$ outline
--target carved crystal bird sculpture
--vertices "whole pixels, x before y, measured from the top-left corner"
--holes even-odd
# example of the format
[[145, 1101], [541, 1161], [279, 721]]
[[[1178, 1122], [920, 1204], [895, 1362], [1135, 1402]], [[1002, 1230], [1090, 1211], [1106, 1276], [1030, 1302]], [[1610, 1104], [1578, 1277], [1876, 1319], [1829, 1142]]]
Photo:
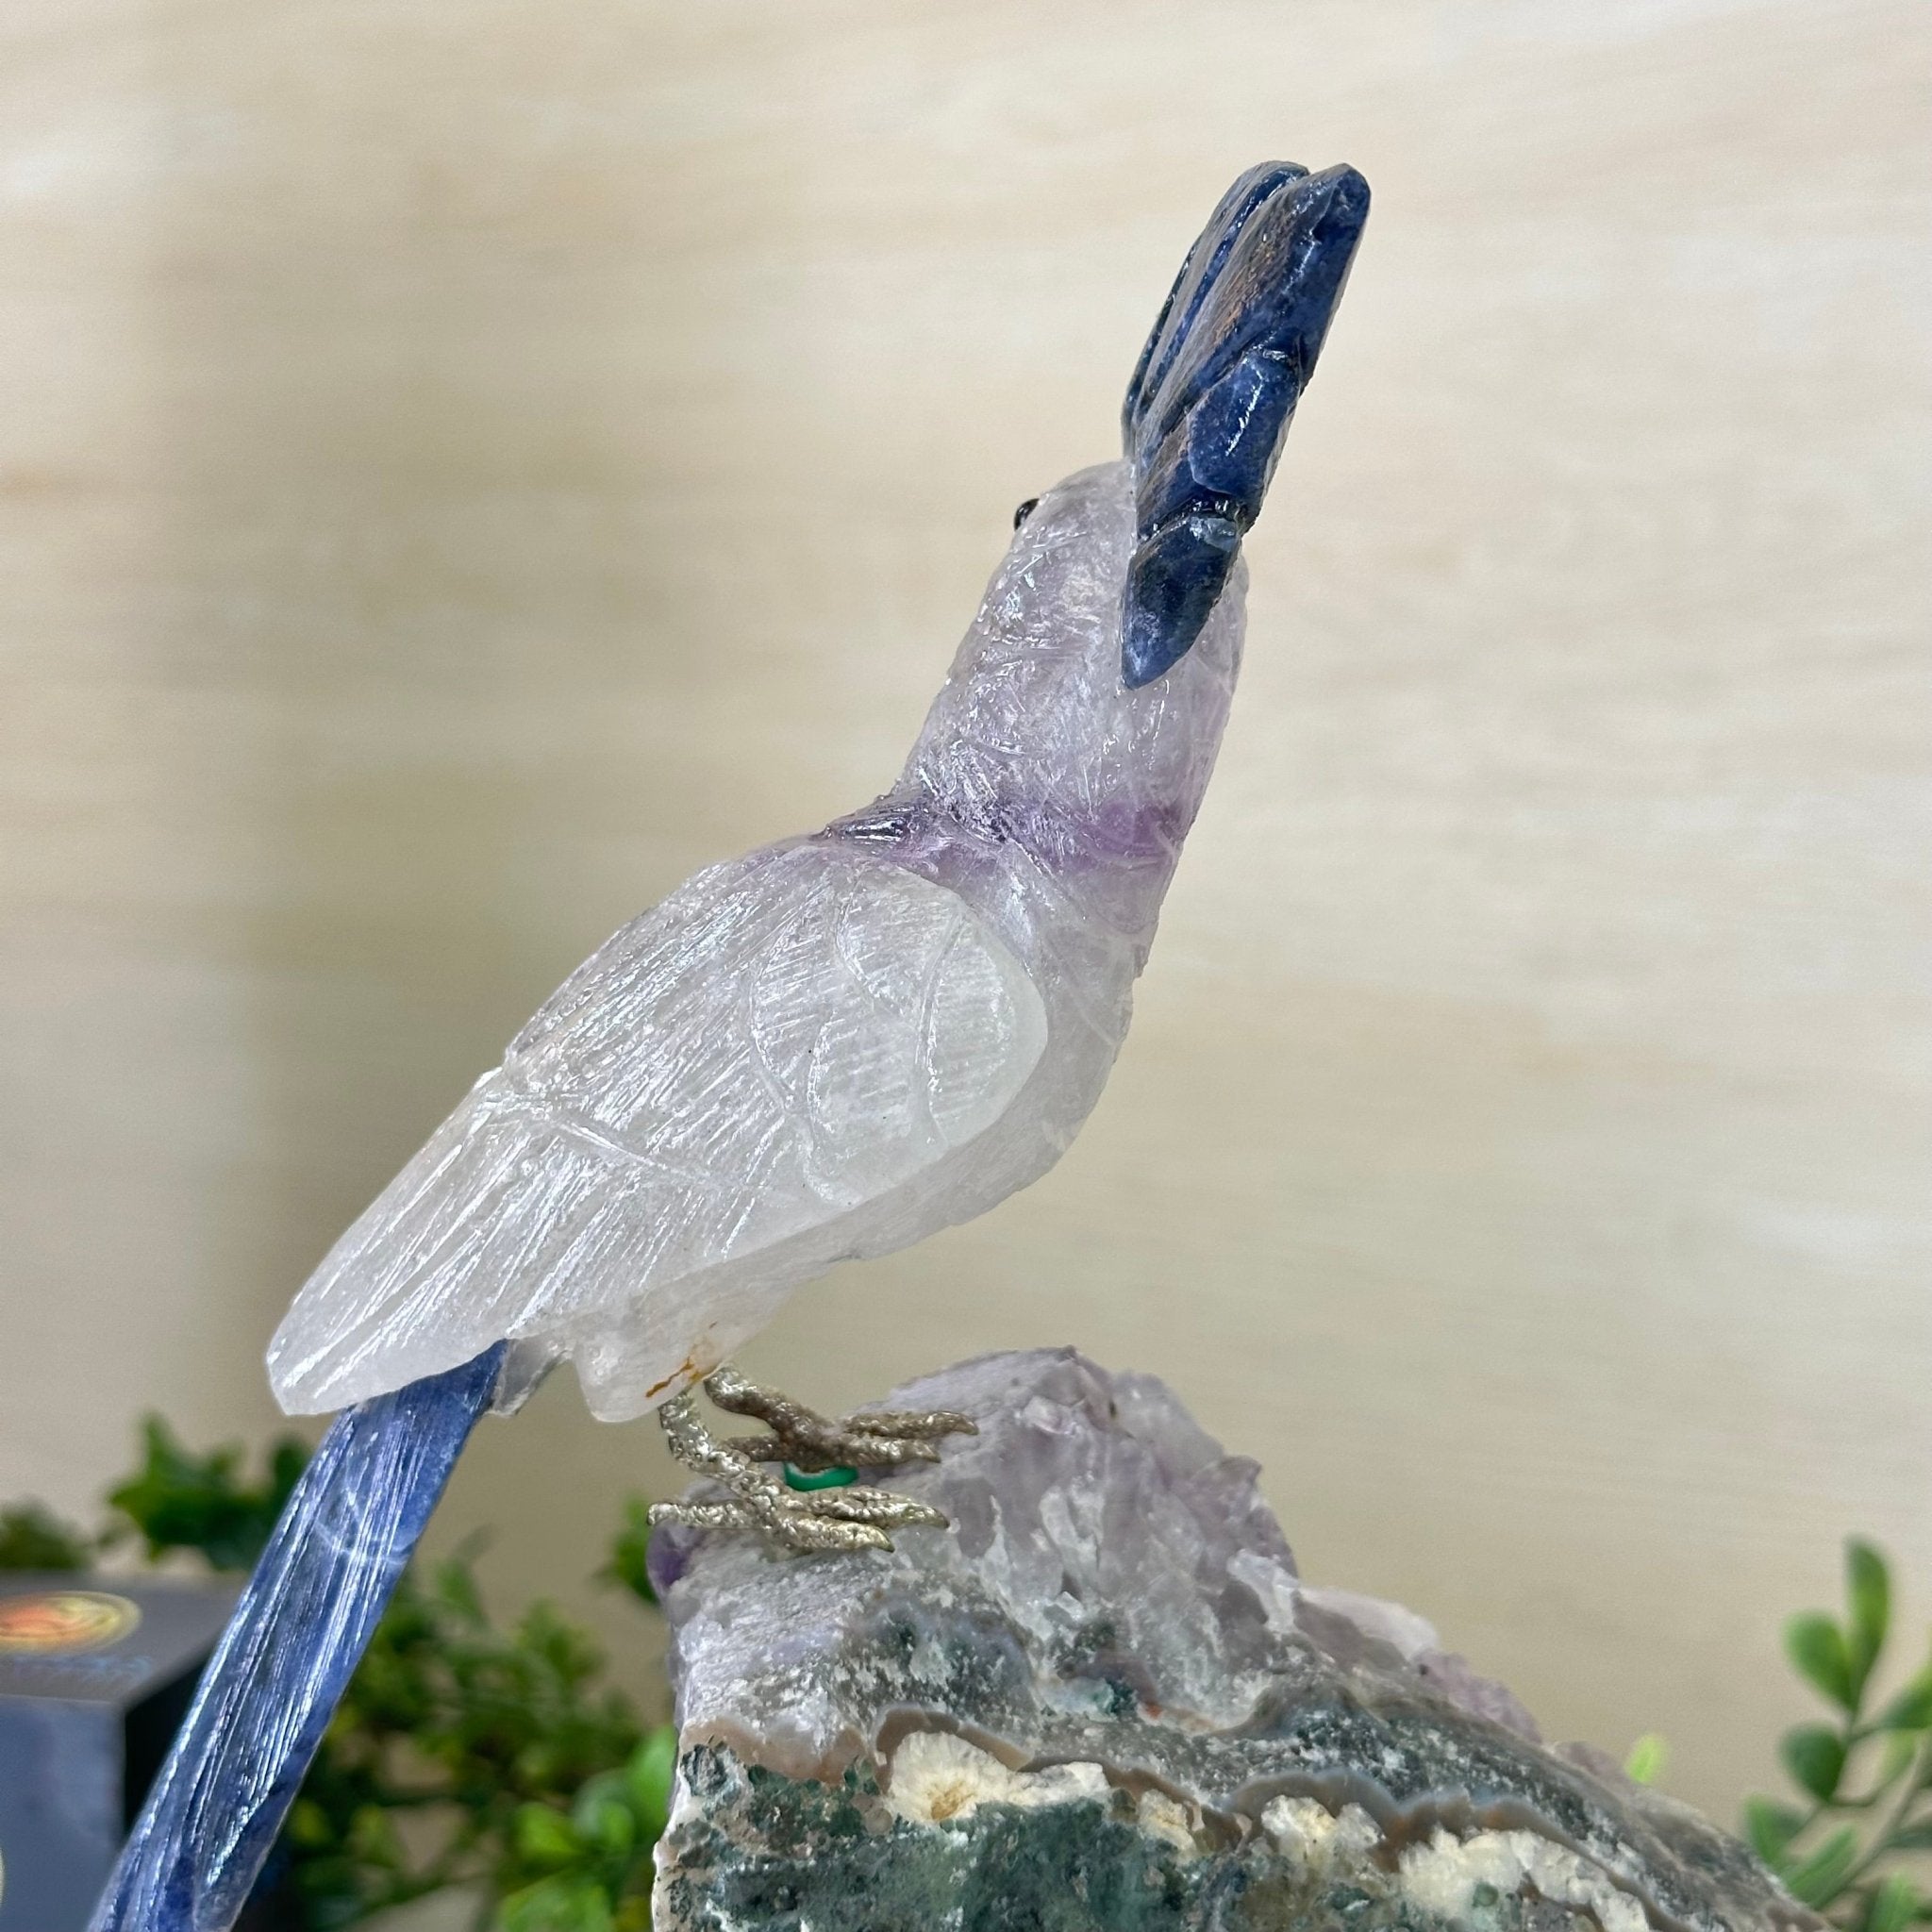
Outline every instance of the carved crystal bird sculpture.
[[[1162, 899], [1208, 780], [1236, 679], [1242, 631], [1241, 541], [1260, 508], [1291, 413], [1315, 364], [1366, 216], [1368, 190], [1355, 171], [1264, 164], [1233, 185], [1187, 258], [1125, 393], [1123, 459], [1079, 472], [1029, 503], [896, 786], [851, 817], [702, 872], [606, 941], [561, 987], [303, 1286], [269, 1351], [274, 1391], [291, 1413], [341, 1410], [256, 1574], [94, 1925], [208, 1931], [230, 1924], [350, 1671], [476, 1416], [515, 1403], [554, 1361], [572, 1360], [593, 1412], [613, 1421], [660, 1408], [675, 1452], [718, 1483], [714, 1501], [659, 1508], [708, 1526], [756, 1527], [791, 1549], [854, 1548], [937, 1514], [896, 1491], [816, 1479], [928, 1457], [963, 1417], [866, 1414], [834, 1424], [744, 1381], [727, 1361], [794, 1291], [845, 1258], [881, 1255], [991, 1208], [1056, 1161], [1096, 1101], [1124, 1036]], [[699, 1423], [692, 1391], [702, 1382], [719, 1406], [763, 1421], [763, 1437], [720, 1442]]]

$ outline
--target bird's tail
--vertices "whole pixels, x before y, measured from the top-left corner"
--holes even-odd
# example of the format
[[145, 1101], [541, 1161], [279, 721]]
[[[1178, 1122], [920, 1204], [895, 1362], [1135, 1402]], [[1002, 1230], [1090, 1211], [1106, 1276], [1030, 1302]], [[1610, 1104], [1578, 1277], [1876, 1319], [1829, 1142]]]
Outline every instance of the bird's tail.
[[195, 1699], [91, 1922], [90, 1932], [226, 1932], [239, 1916], [320, 1740], [475, 1421], [493, 1398], [506, 1350], [501, 1342], [463, 1366], [358, 1405], [338, 1416], [298, 1484], [200, 1682]]

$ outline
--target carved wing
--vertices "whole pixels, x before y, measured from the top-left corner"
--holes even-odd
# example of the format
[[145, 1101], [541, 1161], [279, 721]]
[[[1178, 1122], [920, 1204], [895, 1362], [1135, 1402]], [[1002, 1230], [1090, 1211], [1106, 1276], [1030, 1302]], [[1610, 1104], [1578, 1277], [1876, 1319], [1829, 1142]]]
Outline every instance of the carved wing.
[[[703, 873], [610, 939], [558, 990], [410, 1163], [341, 1240], [298, 1295], [269, 1350], [275, 1392], [291, 1413], [332, 1409], [464, 1361], [505, 1336], [608, 1352], [613, 1333], [664, 1374], [661, 1391], [627, 1373], [631, 1414], [690, 1378], [701, 1344], [711, 1365], [839, 1251], [799, 1237], [831, 1226], [927, 1171], [996, 1121], [1027, 1080], [1045, 1044], [1046, 1021], [1039, 995], [1007, 947], [956, 894], [874, 856], [809, 843], [771, 849]], [[733, 1271], [758, 1281], [757, 1295], [733, 1294]], [[772, 1258], [803, 1250], [794, 1279]]]

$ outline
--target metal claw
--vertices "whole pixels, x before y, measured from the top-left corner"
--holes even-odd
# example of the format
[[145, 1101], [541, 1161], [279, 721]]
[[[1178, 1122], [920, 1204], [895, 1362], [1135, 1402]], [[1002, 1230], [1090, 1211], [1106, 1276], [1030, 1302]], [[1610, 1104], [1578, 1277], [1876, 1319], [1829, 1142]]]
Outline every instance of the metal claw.
[[704, 1529], [754, 1531], [792, 1553], [815, 1553], [893, 1547], [885, 1527], [948, 1527], [949, 1520], [938, 1507], [907, 1495], [868, 1486], [798, 1488], [758, 1466], [779, 1461], [801, 1473], [887, 1467], [941, 1459], [932, 1438], [977, 1431], [972, 1418], [954, 1411], [880, 1411], [830, 1420], [726, 1366], [712, 1373], [703, 1387], [722, 1410], [764, 1421], [770, 1433], [719, 1440], [700, 1421], [693, 1392], [687, 1390], [665, 1403], [658, 1413], [671, 1453], [685, 1467], [728, 1491], [726, 1498], [657, 1504], [649, 1511], [650, 1522]]

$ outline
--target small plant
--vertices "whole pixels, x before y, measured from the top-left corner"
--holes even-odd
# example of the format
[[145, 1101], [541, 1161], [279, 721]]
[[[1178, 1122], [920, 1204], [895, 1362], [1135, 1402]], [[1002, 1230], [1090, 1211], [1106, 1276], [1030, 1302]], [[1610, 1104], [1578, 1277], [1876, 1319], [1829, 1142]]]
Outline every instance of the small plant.
[[[426, 1584], [406, 1577], [353, 1680], [291, 1815], [280, 1892], [314, 1932], [333, 1932], [372, 1913], [459, 1883], [482, 1884], [491, 1899], [504, 1899], [537, 1876], [526, 1853], [535, 1818], [565, 1828], [647, 1739], [624, 1697], [598, 1685], [603, 1657], [587, 1634], [540, 1601], [507, 1633], [491, 1625], [477, 1591], [469, 1556], [441, 1565]], [[587, 1866], [584, 1878], [611, 1882], [607, 1903], [615, 1907], [638, 1874], [605, 1861]], [[654, 1831], [641, 1847], [646, 1889]]]
[[120, 1541], [129, 1527], [143, 1539], [150, 1561], [175, 1550], [192, 1550], [221, 1571], [247, 1571], [259, 1556], [308, 1457], [300, 1441], [284, 1437], [271, 1447], [263, 1475], [252, 1484], [241, 1478], [242, 1450], [232, 1444], [197, 1458], [183, 1448], [161, 1417], [150, 1415], [142, 1424], [142, 1466], [108, 1493], [108, 1503], [123, 1521], [103, 1534], [104, 1545]]
[[1793, 1667], [1833, 1709], [1830, 1721], [1800, 1724], [1785, 1734], [1779, 1750], [1784, 1769], [1804, 1798], [1799, 1805], [1759, 1796], [1746, 1801], [1743, 1824], [1751, 1843], [1794, 1895], [1847, 1932], [1904, 1932], [1912, 1924], [1932, 1923], [1932, 1899], [1907, 1869], [1914, 1855], [1932, 1852], [1932, 1657], [1894, 1694], [1873, 1708], [1873, 1681], [1890, 1632], [1891, 1579], [1884, 1557], [1872, 1544], [1854, 1538], [1846, 1546], [1846, 1609], [1842, 1621], [1824, 1612], [1804, 1612], [1787, 1623], [1784, 1643]]
[[95, 1543], [83, 1532], [58, 1519], [42, 1504], [30, 1502], [0, 1508], [0, 1571], [79, 1571], [91, 1562]]
[[516, 1885], [504, 1898], [499, 1920], [504, 1932], [649, 1932], [653, 1847], [666, 1826], [675, 1758], [675, 1731], [668, 1724], [654, 1729], [639, 1743], [623, 1769], [594, 1776], [582, 1787], [566, 1814], [541, 1804], [527, 1804], [518, 1808], [512, 1837], [513, 1861], [499, 1874], [499, 1882]]
[[[425, 1574], [406, 1572], [325, 1735], [257, 1894], [287, 1932], [344, 1932], [375, 1913], [460, 1884], [478, 1889], [496, 1932], [642, 1932], [648, 1925], [653, 1847], [665, 1824], [675, 1752], [671, 1726], [646, 1727], [623, 1695], [602, 1683], [604, 1657], [590, 1635], [540, 1600], [508, 1631], [491, 1624], [475, 1583], [474, 1546]], [[254, 1475], [237, 1446], [193, 1455], [158, 1417], [142, 1424], [141, 1467], [110, 1491], [108, 1521], [92, 1536], [32, 1503], [0, 1510], [0, 1570], [83, 1570], [100, 1551], [137, 1538], [148, 1561], [186, 1552], [221, 1573], [251, 1568], [308, 1460], [295, 1438], [276, 1441]], [[632, 1498], [599, 1576], [655, 1605], [644, 1564], [649, 1521], [643, 1501]]]
[[1660, 1781], [1668, 1768], [1671, 1754], [1668, 1740], [1658, 1732], [1643, 1734], [1635, 1741], [1626, 1757], [1624, 1768], [1625, 1774], [1636, 1784], [1652, 1787]]
[[626, 1500], [624, 1521], [610, 1545], [608, 1563], [598, 1574], [598, 1580], [627, 1588], [642, 1604], [655, 1607], [658, 1600], [648, 1574], [647, 1560], [651, 1530], [648, 1503], [641, 1497], [634, 1496]]

